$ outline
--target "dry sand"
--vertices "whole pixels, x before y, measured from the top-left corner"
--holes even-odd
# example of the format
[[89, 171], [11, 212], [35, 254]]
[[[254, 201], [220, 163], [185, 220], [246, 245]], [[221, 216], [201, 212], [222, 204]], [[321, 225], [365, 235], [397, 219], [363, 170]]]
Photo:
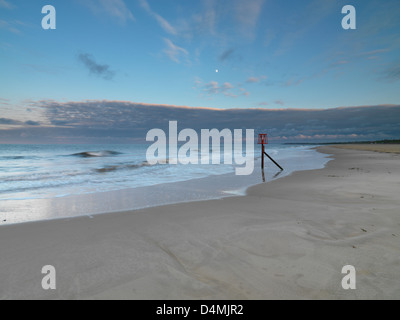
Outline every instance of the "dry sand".
[[[101, 298], [122, 299], [369, 299], [400, 299], [400, 155], [322, 147], [319, 151], [334, 154], [335, 160], [330, 162], [325, 169], [299, 172], [285, 178], [250, 188], [247, 196], [164, 206], [130, 212], [98, 215], [91, 219], [87, 217], [4, 226], [0, 227], [0, 299], [97, 299]], [[41, 287], [43, 265], [54, 265], [57, 271], [57, 291], [44, 291]], [[357, 273], [357, 290], [342, 290], [342, 267], [348, 264], [355, 266]]]
[[350, 149], [357, 150], [370, 151], [388, 153], [395, 153], [400, 154], [400, 144], [344, 144], [342, 145], [334, 145], [334, 147], [344, 149]]

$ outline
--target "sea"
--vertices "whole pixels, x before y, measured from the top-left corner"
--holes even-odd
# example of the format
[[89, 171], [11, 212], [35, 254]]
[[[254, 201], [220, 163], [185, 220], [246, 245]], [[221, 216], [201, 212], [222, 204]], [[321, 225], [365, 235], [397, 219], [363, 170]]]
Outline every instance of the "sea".
[[[172, 203], [213, 199], [236, 195], [244, 195], [249, 186], [274, 180], [291, 174], [296, 171], [318, 169], [323, 168], [329, 160], [327, 155], [317, 152], [313, 146], [276, 144], [267, 145], [266, 151], [285, 170], [282, 171], [266, 157], [264, 176], [260, 170], [261, 152], [259, 144], [254, 146], [255, 171], [249, 176], [235, 176], [236, 164], [172, 164], [167, 161], [151, 166], [145, 158], [149, 145], [143, 144], [67, 145], [63, 144], [51, 145], [14, 145], [0, 144], [0, 224], [6, 224], [83, 215], [89, 215], [114, 211], [129, 210]], [[220, 151], [224, 160], [224, 149], [222, 145]], [[198, 157], [203, 156], [199, 148]]]

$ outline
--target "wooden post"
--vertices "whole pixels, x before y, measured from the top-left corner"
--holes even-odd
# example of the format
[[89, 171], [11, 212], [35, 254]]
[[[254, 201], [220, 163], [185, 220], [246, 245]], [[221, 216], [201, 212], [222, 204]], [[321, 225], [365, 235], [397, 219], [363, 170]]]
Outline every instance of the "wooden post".
[[264, 155], [266, 155], [275, 165], [279, 167], [282, 172], [283, 170], [283, 168], [265, 152], [265, 147], [264, 145], [268, 143], [268, 141], [267, 134], [259, 134], [258, 140], [258, 144], [261, 144], [262, 146], [262, 159], [261, 166], [263, 171], [264, 169]]
[[266, 153], [264, 151], [264, 153], [275, 165], [279, 167], [282, 172], [284, 170], [276, 161], [271, 158], [273, 157], [271, 157]]
[[264, 168], [264, 152], [265, 154], [264, 144], [262, 144], [262, 171]]

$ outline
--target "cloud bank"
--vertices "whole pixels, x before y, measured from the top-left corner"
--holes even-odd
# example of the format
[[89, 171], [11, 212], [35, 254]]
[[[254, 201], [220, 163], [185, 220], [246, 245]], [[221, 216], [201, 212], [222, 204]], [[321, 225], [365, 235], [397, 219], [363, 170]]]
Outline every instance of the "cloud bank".
[[[0, 143], [21, 141], [20, 136], [26, 142], [56, 142], [75, 143], [114, 142], [127, 143], [135, 141], [144, 141], [148, 130], [158, 128], [168, 131], [168, 121], [178, 121], [178, 129], [191, 128], [196, 130], [217, 128], [221, 130], [225, 128], [236, 129], [255, 129], [256, 133], [267, 132], [272, 140], [278, 142], [317, 142], [392, 139], [400, 137], [400, 127], [397, 122], [400, 117], [400, 105], [388, 105], [353, 107], [344, 107], [332, 109], [222, 109], [196, 108], [114, 101], [90, 101], [61, 103], [53, 101], [43, 101], [37, 103], [44, 111], [44, 118], [40, 126], [28, 126], [28, 123], [19, 123], [22, 127], [4, 130], [0, 130]], [[11, 119], [0, 119], [3, 124], [12, 121]]]
[[35, 121], [29, 120], [24, 122], [22, 121], [6, 118], [0, 118], [0, 125], [11, 126], [19, 126], [23, 125], [32, 126], [39, 126], [40, 124], [40, 123]]

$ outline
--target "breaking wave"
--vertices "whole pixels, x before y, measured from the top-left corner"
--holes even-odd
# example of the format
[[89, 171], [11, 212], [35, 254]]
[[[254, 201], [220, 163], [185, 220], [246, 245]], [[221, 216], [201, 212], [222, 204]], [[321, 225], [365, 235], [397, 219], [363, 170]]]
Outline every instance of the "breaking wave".
[[33, 159], [37, 159], [37, 157], [33, 157], [19, 156], [2, 156], [1, 155], [0, 160], [16, 160]]
[[118, 155], [122, 154], [122, 153], [114, 151], [87, 151], [89, 152], [84, 152], [72, 154], [71, 156], [79, 157], [83, 158], [102, 157], [109, 157]]
[[143, 163], [138, 164], [124, 165], [120, 165], [108, 166], [98, 169], [94, 170], [99, 173], [103, 173], [114, 172], [120, 170], [128, 170], [137, 169], [148, 166], [152, 166], [146, 161], [141, 162]]

